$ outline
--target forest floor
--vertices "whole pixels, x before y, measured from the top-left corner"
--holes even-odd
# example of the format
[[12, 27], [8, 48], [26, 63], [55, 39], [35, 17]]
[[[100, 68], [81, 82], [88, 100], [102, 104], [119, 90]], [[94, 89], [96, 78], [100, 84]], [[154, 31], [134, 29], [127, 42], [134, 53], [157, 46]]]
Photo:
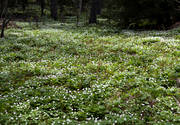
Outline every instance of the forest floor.
[[22, 28], [13, 27], [6, 30], [5, 34], [6, 38], [0, 39], [0, 124], [86, 124], [100, 124], [104, 125], [121, 124], [176, 124], [180, 123], [180, 89], [175, 80], [180, 77], [180, 28], [166, 31], [143, 31], [121, 30], [111, 27], [94, 25], [83, 27], [77, 27], [71, 24], [64, 24], [56, 22], [47, 22], [38, 25], [33, 23], [17, 22], [16, 24]]

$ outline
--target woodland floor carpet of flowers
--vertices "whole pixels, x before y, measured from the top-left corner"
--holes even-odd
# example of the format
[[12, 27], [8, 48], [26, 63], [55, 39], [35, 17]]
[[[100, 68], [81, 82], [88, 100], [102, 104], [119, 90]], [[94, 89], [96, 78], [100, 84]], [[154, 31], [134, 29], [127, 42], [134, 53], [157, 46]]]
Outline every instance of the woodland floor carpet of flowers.
[[6, 37], [0, 40], [0, 124], [10, 125], [11, 124], [71, 124], [107, 125], [118, 124], [155, 124], [159, 125], [166, 124], [176, 124], [180, 123], [180, 108], [178, 104], [180, 100], [180, 90], [177, 86], [176, 80], [180, 75], [180, 29], [164, 31], [140, 31], [122, 30], [110, 27], [96, 25], [76, 27], [70, 24], [64, 24], [56, 22], [43, 24], [37, 28], [35, 25], [21, 22], [16, 23], [23, 29], [8, 28], [5, 33]]

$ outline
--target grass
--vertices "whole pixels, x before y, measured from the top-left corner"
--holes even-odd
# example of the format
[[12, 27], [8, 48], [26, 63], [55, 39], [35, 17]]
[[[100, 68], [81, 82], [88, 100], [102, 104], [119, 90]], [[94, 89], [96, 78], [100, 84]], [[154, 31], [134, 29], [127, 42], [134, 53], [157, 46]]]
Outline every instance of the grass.
[[140, 31], [120, 30], [110, 27], [94, 25], [82, 27], [77, 27], [71, 24], [63, 24], [56, 22], [47, 22], [37, 28], [35, 25], [22, 22], [17, 23], [23, 29], [15, 29], [11, 28], [5, 31], [6, 37], [0, 40], [0, 124], [88, 124], [92, 125], [97, 124], [107, 125], [112, 124], [178, 124], [180, 121], [180, 108], [178, 105], [178, 99], [180, 102], [180, 90], [176, 84], [176, 78], [180, 77], [179, 64], [180, 49], [179, 45], [180, 41], [179, 36], [180, 30], [176, 29], [167, 31]]

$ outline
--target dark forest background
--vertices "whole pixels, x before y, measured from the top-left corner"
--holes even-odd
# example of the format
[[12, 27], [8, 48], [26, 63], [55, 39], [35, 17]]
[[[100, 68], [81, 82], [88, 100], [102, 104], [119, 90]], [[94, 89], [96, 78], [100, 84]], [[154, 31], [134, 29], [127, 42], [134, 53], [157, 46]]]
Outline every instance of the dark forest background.
[[[84, 21], [90, 24], [93, 23], [98, 23], [98, 18], [105, 19], [110, 25], [114, 24], [122, 28], [145, 29], [167, 29], [180, 20], [180, 0], [0, 0], [0, 12], [1, 18], [18, 19], [28, 20], [33, 19], [39, 21], [41, 17], [53, 18], [54, 20], [65, 21], [66, 16], [75, 16], [78, 24], [81, 17], [87, 18]], [[4, 21], [5, 25], [8, 21]]]

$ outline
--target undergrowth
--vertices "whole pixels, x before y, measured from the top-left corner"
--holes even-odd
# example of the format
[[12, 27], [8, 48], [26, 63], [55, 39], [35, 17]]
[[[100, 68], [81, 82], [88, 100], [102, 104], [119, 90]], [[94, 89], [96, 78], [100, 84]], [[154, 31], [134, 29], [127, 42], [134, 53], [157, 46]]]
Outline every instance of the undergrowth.
[[95, 25], [83, 27], [79, 27], [69, 24], [62, 24], [57, 22], [47, 23], [39, 26], [37, 29], [32, 23], [31, 28], [28, 23], [19, 22], [18, 24], [23, 29], [15, 29], [11, 28], [6, 31], [6, 38], [0, 39], [0, 124], [93, 124], [100, 124], [104, 125], [117, 124], [176, 124], [180, 123], [180, 107], [177, 105], [180, 100], [180, 90], [176, 84], [176, 78], [180, 77], [179, 72], [179, 62], [180, 50], [179, 43], [180, 41], [179, 36], [180, 30], [178, 29], [167, 31], [141, 31], [119, 30], [115, 28]]

